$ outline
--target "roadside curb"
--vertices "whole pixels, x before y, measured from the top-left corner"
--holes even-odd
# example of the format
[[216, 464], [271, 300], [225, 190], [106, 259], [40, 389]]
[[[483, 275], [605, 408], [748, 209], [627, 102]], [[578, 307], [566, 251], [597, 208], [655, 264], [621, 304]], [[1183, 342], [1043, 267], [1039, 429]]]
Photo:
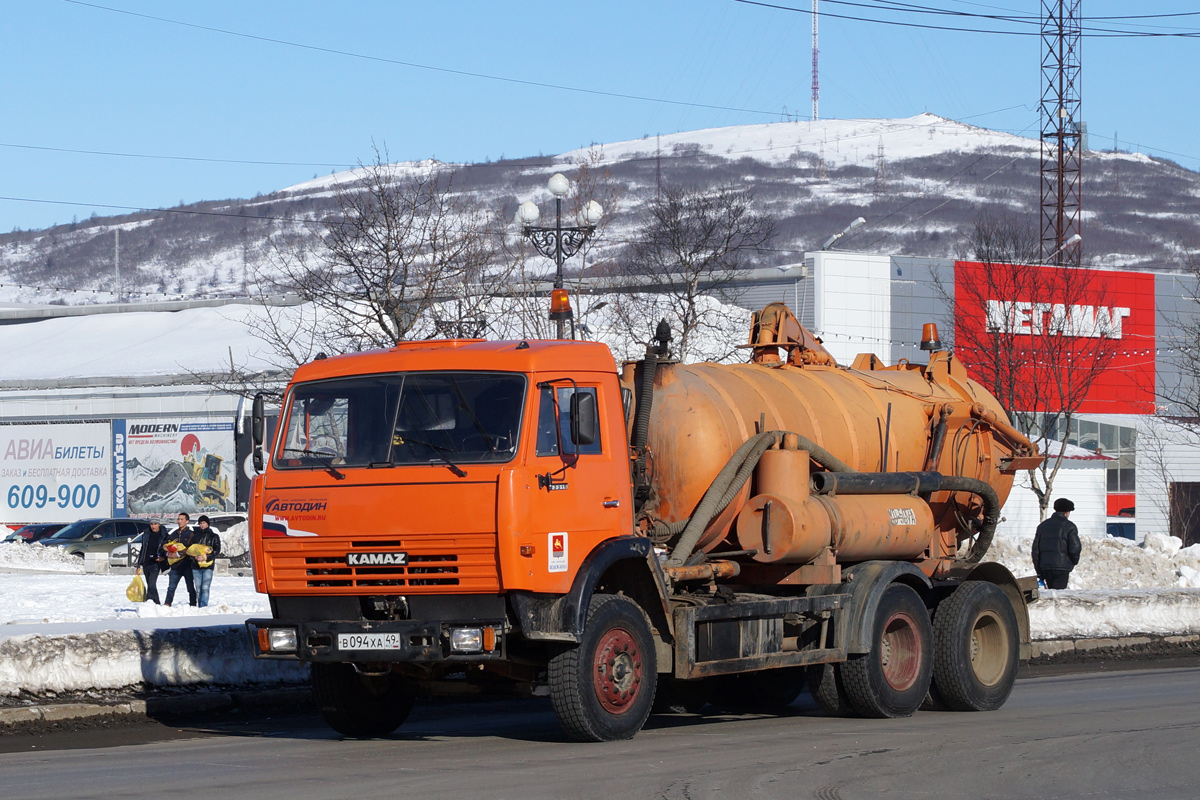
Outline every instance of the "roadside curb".
[[230, 692], [200, 693], [174, 697], [153, 697], [111, 704], [71, 703], [25, 706], [0, 709], [0, 727], [9, 728], [38, 723], [108, 717], [133, 717], [155, 718], [163, 716], [202, 714], [239, 709], [251, 710], [292, 709], [301, 708], [311, 703], [310, 690], [306, 687], [296, 689], [242, 690]]
[[1098, 650], [1120, 649], [1144, 647], [1162, 644], [1172, 647], [1193, 644], [1200, 642], [1200, 634], [1166, 636], [1154, 635], [1145, 635], [1114, 638], [1095, 638], [1036, 640], [1032, 642], [1031, 659], [1060, 657], [1065, 655], [1085, 653]]

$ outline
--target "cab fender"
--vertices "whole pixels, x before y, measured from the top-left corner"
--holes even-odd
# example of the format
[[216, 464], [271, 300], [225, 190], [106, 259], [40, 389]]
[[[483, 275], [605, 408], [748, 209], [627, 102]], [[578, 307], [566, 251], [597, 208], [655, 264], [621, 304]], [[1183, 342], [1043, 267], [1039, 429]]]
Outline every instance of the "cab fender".
[[525, 638], [537, 641], [577, 642], [582, 634], [592, 595], [598, 591], [624, 594], [639, 604], [650, 618], [652, 626], [665, 638], [669, 639], [671, 628], [667, 607], [665, 582], [650, 540], [644, 537], [631, 536], [607, 540], [593, 549], [583, 561], [568, 592], [562, 595], [516, 591], [509, 594], [518, 625]]

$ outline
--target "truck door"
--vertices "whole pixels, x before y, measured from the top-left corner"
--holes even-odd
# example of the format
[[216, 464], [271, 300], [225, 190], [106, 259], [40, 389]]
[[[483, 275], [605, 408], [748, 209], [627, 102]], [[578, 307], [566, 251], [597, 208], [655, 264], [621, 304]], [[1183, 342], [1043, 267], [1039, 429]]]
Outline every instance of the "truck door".
[[[607, 403], [619, 403], [619, 394], [614, 399], [598, 385], [568, 382], [539, 383], [535, 451], [530, 463], [538, 477], [530, 517], [535, 549], [535, 572], [545, 571], [547, 585], [542, 591], [566, 591], [578, 567], [591, 550], [602, 541], [625, 532], [629, 501], [627, 466], [616, 458], [621, 457], [622, 430], [613, 430], [613, 409], [606, 408]], [[596, 403], [598, 428], [592, 442], [572, 442], [571, 410], [572, 396], [577, 393], [588, 395]]]

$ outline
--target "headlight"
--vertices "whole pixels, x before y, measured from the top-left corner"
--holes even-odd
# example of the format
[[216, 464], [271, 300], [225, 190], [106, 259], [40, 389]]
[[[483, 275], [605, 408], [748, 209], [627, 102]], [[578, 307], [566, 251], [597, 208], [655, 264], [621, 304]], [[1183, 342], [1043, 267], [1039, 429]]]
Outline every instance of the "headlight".
[[456, 628], [451, 630], [450, 637], [450, 647], [453, 652], [479, 652], [483, 650], [483, 632], [481, 628]]
[[296, 652], [298, 640], [296, 628], [270, 628], [268, 629], [260, 629], [260, 635], [262, 630], [266, 631], [267, 646], [263, 649], [273, 652]]

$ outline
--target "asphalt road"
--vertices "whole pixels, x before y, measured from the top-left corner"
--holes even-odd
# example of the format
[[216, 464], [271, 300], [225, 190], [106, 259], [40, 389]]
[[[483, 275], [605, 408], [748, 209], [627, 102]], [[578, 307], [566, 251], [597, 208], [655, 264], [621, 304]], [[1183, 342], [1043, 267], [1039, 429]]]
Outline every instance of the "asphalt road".
[[633, 741], [598, 745], [565, 743], [547, 703], [540, 701], [426, 704], [390, 740], [344, 741], [307, 712], [179, 727], [150, 722], [119, 729], [0, 739], [0, 796], [7, 798], [160, 798], [165, 796], [283, 798], [460, 798], [536, 800], [543, 798], [819, 798], [826, 800], [873, 798], [1188, 798], [1200, 797], [1200, 668], [1181, 668], [1020, 679], [1008, 704], [1000, 712], [975, 714], [923, 712], [908, 720], [826, 719], [804, 695], [784, 716], [716, 715], [657, 717]]

